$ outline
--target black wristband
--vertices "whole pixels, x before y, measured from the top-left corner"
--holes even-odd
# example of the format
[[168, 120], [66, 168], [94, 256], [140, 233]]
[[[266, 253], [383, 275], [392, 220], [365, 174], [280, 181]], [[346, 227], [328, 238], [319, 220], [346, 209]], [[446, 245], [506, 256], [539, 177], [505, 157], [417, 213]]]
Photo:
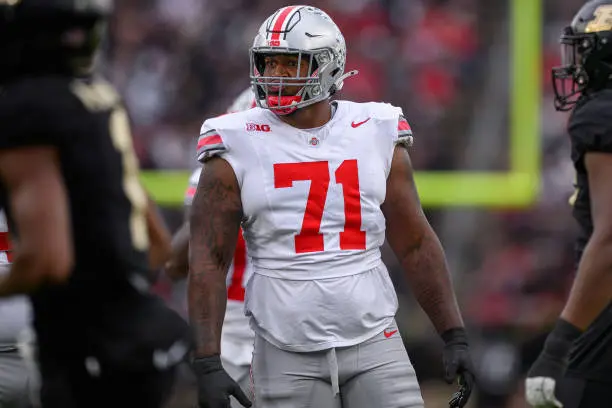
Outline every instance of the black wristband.
[[452, 328], [445, 331], [440, 335], [445, 344], [463, 344], [467, 345], [468, 343], [467, 333], [464, 327], [459, 327], [455, 328]]
[[224, 370], [221, 362], [220, 355], [210, 355], [212, 356], [201, 357], [193, 359], [191, 365], [194, 371], [198, 375], [204, 375], [212, 372]]
[[544, 353], [550, 356], [558, 359], [562, 359], [566, 358], [572, 347], [574, 342], [582, 333], [580, 329], [565, 320], [560, 318], [557, 322], [553, 330], [549, 335], [544, 346]]

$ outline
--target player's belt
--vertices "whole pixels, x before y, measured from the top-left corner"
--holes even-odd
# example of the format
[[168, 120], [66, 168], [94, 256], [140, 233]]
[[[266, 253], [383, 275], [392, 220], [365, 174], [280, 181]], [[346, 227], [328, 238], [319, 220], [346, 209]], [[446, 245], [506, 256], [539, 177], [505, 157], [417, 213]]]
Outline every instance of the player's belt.
[[11, 353], [16, 352], [18, 351], [18, 347], [14, 345], [1, 346], [0, 344], [0, 353]]

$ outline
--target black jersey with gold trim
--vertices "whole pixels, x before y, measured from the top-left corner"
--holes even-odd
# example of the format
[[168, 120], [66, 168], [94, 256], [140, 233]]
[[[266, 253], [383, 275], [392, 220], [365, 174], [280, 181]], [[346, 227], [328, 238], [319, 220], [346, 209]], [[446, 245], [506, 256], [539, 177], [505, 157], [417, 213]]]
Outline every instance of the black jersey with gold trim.
[[[80, 351], [121, 362], [122, 358], [116, 351], [135, 351], [143, 341], [150, 341], [150, 349], [168, 346], [186, 334], [186, 326], [180, 317], [167, 310], [162, 301], [149, 294], [147, 289], [148, 263], [148, 234], [146, 222], [147, 197], [139, 181], [138, 164], [133, 147], [128, 116], [119, 96], [110, 84], [100, 79], [76, 80], [67, 76], [40, 76], [21, 79], [4, 86], [0, 94], [0, 150], [38, 146], [51, 146], [57, 150], [63, 179], [67, 192], [71, 218], [75, 258], [74, 268], [66, 284], [44, 286], [31, 296], [34, 309], [34, 322], [41, 347], [56, 349], [61, 346], [75, 353], [80, 347], [89, 349]], [[0, 206], [8, 208], [9, 196], [0, 181]], [[19, 231], [13, 228], [18, 243]]]
[[[572, 148], [571, 156], [576, 172], [575, 193], [570, 201], [573, 205], [573, 215], [580, 227], [580, 232], [576, 243], [577, 261], [581, 259], [585, 247], [593, 232], [593, 223], [591, 211], [590, 189], [585, 161], [586, 155], [591, 152], [608, 153], [612, 154], [612, 117], [610, 113], [612, 109], [612, 89], [606, 89], [582, 97], [577, 104], [569, 120], [568, 127]], [[571, 357], [569, 372], [573, 372], [584, 378], [599, 380], [612, 381], [612, 305], [610, 305], [581, 337], [576, 343]]]

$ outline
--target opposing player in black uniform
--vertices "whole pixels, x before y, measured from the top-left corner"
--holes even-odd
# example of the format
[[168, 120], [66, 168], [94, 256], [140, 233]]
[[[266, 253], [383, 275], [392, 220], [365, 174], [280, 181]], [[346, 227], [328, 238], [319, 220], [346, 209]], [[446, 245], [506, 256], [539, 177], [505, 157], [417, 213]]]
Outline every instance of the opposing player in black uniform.
[[11, 272], [0, 280], [0, 297], [27, 292], [32, 300], [38, 345], [38, 362], [42, 377], [41, 399], [44, 408], [160, 407], [171, 387], [174, 366], [186, 355], [189, 336], [186, 323], [159, 300], [148, 293], [148, 264], [147, 198], [138, 180], [138, 164], [133, 150], [128, 118], [117, 93], [109, 84], [90, 75], [90, 68], [100, 37], [101, 23], [110, 9], [106, 0], [0, 0], [0, 206], [6, 208], [15, 240], [14, 261]]
[[557, 110], [573, 110], [568, 125], [572, 146], [572, 158], [577, 174], [573, 213], [581, 228], [581, 234], [578, 240], [578, 271], [567, 303], [556, 326], [547, 339], [543, 350], [529, 372], [526, 384], [527, 399], [535, 407], [591, 408], [612, 406], [612, 97], [612, 0], [592, 0], [584, 5], [561, 37], [564, 65], [553, 69]]

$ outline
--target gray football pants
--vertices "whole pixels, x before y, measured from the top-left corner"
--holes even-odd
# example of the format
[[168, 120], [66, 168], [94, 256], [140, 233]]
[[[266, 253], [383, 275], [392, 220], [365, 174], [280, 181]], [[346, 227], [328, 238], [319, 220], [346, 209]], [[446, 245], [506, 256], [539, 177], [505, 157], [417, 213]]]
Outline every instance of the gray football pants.
[[256, 337], [252, 368], [252, 378], [254, 390], [254, 408], [369, 408], [377, 407], [392, 408], [423, 408], [424, 404], [416, 376], [394, 321], [385, 331], [362, 343], [351, 347], [306, 353], [287, 352], [277, 348], [259, 336]]
[[[250, 373], [250, 366], [243, 366], [236, 365], [231, 363], [226, 360], [222, 360], [222, 363], [225, 370], [232, 379], [238, 383], [246, 395], [252, 400], [252, 393]], [[231, 408], [242, 408], [242, 405], [233, 397], [231, 397]]]
[[31, 408], [31, 398], [34, 391], [33, 377], [31, 372], [18, 352], [4, 352], [0, 353], [0, 407], [5, 408]]

